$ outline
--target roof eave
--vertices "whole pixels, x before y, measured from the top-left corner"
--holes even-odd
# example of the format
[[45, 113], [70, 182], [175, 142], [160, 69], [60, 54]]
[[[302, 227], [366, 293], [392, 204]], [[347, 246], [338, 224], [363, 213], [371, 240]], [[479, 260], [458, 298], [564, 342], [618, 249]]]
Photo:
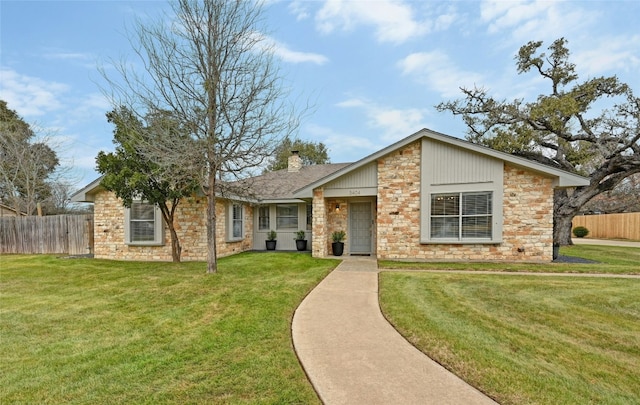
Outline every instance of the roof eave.
[[95, 202], [95, 194], [99, 191], [105, 189], [101, 186], [101, 182], [103, 177], [103, 175], [72, 195], [70, 199], [73, 202]]
[[523, 168], [556, 178], [555, 186], [562, 188], [581, 186], [588, 185], [590, 181], [588, 178], [526, 159], [480, 145], [474, 144], [464, 140], [440, 133], [425, 128], [393, 144], [323, 178], [295, 191], [294, 196], [298, 198], [312, 198], [314, 189], [338, 178], [351, 171], [355, 170], [380, 158], [400, 148], [425, 137], [431, 139], [442, 142], [508, 162]]

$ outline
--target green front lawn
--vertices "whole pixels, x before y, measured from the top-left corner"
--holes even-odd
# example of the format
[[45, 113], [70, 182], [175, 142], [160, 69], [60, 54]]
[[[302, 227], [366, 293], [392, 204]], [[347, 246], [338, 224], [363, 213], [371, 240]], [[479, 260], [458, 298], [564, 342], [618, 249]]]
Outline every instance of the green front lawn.
[[290, 323], [294, 310], [304, 297], [338, 262], [315, 259], [306, 254], [247, 253], [220, 259], [218, 275], [206, 275], [204, 263], [150, 263], [58, 258], [51, 256], [1, 256], [0, 262], [0, 403], [258, 403], [271, 404], [319, 402], [296, 357], [291, 342]]
[[[407, 339], [425, 353], [502, 404], [625, 404], [640, 403], [640, 279], [551, 276], [484, 275], [468, 273], [384, 272], [380, 274], [380, 302], [384, 314]], [[640, 249], [588, 246], [569, 247], [569, 252], [606, 263], [596, 266], [572, 265], [563, 271], [584, 272], [591, 268], [596, 272], [638, 273]], [[485, 265], [467, 264], [468, 270], [486, 270]], [[518, 267], [517, 271], [524, 271], [527, 267]]]
[[574, 245], [560, 248], [560, 255], [578, 257], [595, 261], [598, 263], [583, 264], [567, 263], [541, 263], [537, 264], [527, 263], [479, 262], [417, 262], [379, 261], [379, 268], [384, 269], [448, 270], [485, 271], [528, 272], [575, 273], [598, 273], [621, 274], [640, 274], [640, 248], [590, 245]]

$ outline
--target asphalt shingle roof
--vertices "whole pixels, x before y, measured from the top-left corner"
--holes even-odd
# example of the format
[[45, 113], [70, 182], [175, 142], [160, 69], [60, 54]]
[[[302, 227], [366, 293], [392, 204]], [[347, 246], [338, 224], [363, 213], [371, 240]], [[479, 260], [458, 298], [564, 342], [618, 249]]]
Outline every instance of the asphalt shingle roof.
[[270, 172], [241, 181], [246, 186], [250, 188], [254, 197], [260, 200], [278, 200], [295, 199], [293, 192], [325, 177], [349, 165], [351, 163], [341, 163], [337, 164], [330, 164], [302, 166], [298, 172], [290, 172], [286, 169]]

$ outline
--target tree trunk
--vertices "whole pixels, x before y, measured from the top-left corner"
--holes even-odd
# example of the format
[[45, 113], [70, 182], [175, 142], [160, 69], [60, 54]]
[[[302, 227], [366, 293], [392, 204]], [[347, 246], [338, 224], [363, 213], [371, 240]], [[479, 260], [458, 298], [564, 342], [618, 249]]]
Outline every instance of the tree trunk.
[[181, 246], [179, 242], [178, 236], [174, 226], [173, 227], [173, 223], [169, 224], [169, 229], [171, 237], [172, 257], [172, 261], [178, 263], [181, 261], [181, 250], [182, 250]]
[[554, 243], [562, 246], [569, 245], [573, 245], [571, 236], [572, 228], [572, 221], [574, 216], [560, 216], [554, 215], [554, 235], [553, 237]]
[[216, 182], [215, 175], [215, 171], [211, 170], [208, 176], [208, 187], [207, 198], [208, 202], [207, 207], [207, 243], [208, 247], [207, 260], [207, 273], [217, 273], [217, 263], [216, 240], [215, 232], [216, 230], [216, 203], [215, 188]]
[[578, 213], [580, 208], [584, 203], [585, 196], [584, 190], [579, 191], [575, 189], [570, 192], [566, 189], [556, 189], [554, 193], [553, 231], [553, 243], [562, 246], [573, 244], [571, 236], [572, 228], [572, 220]]
[[177, 233], [175, 229], [174, 222], [174, 216], [175, 208], [178, 204], [178, 200], [174, 200], [171, 209], [167, 206], [166, 202], [163, 204], [159, 204], [160, 210], [161, 210], [164, 222], [169, 229], [171, 240], [172, 257], [172, 261], [177, 263], [181, 261], [181, 250], [182, 250]]

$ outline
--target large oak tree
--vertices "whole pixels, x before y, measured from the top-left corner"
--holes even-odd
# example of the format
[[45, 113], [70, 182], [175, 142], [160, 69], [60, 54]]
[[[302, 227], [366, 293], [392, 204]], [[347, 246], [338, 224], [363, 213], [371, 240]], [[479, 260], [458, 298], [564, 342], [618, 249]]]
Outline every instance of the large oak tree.
[[571, 60], [566, 39], [555, 40], [548, 48], [548, 52], [541, 50], [542, 42], [531, 42], [521, 47], [516, 58], [517, 72], [521, 74], [533, 71], [549, 83], [549, 94], [540, 95], [534, 100], [499, 100], [491, 97], [484, 88], [461, 88], [465, 98], [441, 103], [435, 107], [440, 111], [449, 111], [462, 117], [468, 129], [468, 139], [495, 149], [527, 157], [590, 178], [590, 184], [572, 189], [556, 189], [554, 197], [554, 243], [571, 244], [571, 221], [585, 204], [599, 194], [611, 190], [628, 177], [640, 172], [640, 100], [626, 84], [620, 82], [617, 77], [595, 77], [580, 81]]

